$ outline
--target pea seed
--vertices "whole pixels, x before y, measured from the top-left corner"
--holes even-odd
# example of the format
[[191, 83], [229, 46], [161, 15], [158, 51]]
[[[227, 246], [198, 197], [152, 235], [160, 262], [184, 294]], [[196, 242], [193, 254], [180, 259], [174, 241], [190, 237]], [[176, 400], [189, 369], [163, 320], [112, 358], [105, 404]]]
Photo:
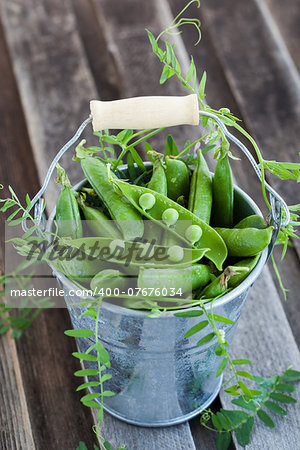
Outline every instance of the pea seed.
[[165, 210], [162, 215], [162, 220], [169, 226], [174, 225], [177, 221], [179, 217], [179, 213], [173, 208], [169, 208]]
[[195, 243], [201, 238], [202, 234], [202, 230], [200, 226], [196, 225], [191, 225], [186, 229], [185, 233], [185, 237], [193, 244]]
[[168, 255], [170, 260], [174, 262], [179, 262], [183, 259], [184, 255], [184, 251], [182, 247], [175, 245], [173, 246], [171, 246], [168, 250]]
[[154, 205], [156, 201], [154, 195], [150, 193], [143, 193], [139, 198], [139, 204], [143, 210], [147, 210], [151, 209]]

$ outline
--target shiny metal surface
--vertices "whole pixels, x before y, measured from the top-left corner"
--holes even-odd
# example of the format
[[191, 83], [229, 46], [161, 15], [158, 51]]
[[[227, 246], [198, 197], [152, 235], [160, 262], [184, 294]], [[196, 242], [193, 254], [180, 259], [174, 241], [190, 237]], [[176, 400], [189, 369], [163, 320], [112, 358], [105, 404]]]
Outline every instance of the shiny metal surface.
[[[208, 407], [220, 389], [221, 379], [214, 376], [221, 359], [215, 355], [217, 338], [202, 346], [197, 346], [197, 342], [210, 331], [208, 327], [187, 339], [184, 335], [200, 318], [179, 318], [174, 316], [173, 312], [167, 312], [156, 318], [147, 317], [147, 312], [134, 310], [103, 302], [99, 320], [99, 338], [109, 353], [111, 360], [111, 368], [107, 371], [114, 376], [104, 383], [104, 388], [116, 393], [115, 397], [106, 397], [104, 403], [105, 409], [116, 417], [129, 423], [144, 426], [164, 426], [176, 424], [186, 421]], [[267, 259], [268, 248], [263, 253], [256, 267], [246, 279], [235, 289], [213, 303], [213, 312], [233, 320], [234, 324], [218, 324], [225, 332], [227, 341], [232, 341], [249, 289], [262, 270]], [[70, 306], [80, 300], [69, 294], [76, 286], [60, 272], [53, 270], [64, 290], [66, 301], [74, 328], [94, 328], [94, 321], [86, 315], [79, 322], [78, 318], [87, 308]], [[236, 186], [235, 191], [235, 210], [237, 214], [236, 221], [250, 214], [260, 214], [258, 206]], [[78, 338], [77, 342], [80, 352], [84, 352], [94, 342], [89, 338]], [[95, 362], [84, 362], [85, 368], [94, 368]], [[55, 214], [55, 209], [49, 219], [48, 228], [51, 227]], [[92, 388], [90, 392], [97, 392], [97, 388]], [[210, 303], [206, 308], [210, 310]]]

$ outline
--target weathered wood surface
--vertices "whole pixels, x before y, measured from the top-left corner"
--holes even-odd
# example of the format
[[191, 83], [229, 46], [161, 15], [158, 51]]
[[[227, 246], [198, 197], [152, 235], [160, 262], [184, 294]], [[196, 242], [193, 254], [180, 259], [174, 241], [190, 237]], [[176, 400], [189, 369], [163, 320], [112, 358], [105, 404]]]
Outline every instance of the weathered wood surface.
[[[1, 14], [37, 166], [40, 182], [51, 159], [88, 113], [89, 98], [111, 99], [136, 95], [174, 94], [187, 93], [174, 79], [163, 88], [158, 85], [161, 65], [151, 53], [144, 27], [158, 33], [183, 6], [183, 0], [154, 0], [147, 2], [136, 0], [77, 0], [61, 2], [57, 0], [42, 0], [37, 6], [33, 0], [0, 1]], [[200, 75], [205, 68], [208, 72], [207, 96], [210, 104], [215, 107], [226, 106], [243, 119], [247, 127], [257, 138], [266, 156], [272, 160], [278, 149], [287, 147], [287, 154], [276, 153], [276, 159], [295, 159], [298, 116], [297, 95], [293, 94], [290, 83], [296, 89], [297, 81], [289, 60], [280, 56], [281, 49], [276, 36], [270, 32], [270, 12], [254, 1], [247, 2], [211, 0], [202, 4], [203, 40], [199, 47], [193, 47], [194, 34], [192, 29], [186, 28], [182, 38], [176, 38], [181, 64], [187, 66], [188, 54], [194, 53]], [[69, 321], [64, 311], [53, 311], [42, 313], [40, 323], [32, 327], [28, 336], [17, 342], [16, 352], [11, 348], [8, 357], [21, 367], [23, 391], [18, 404], [13, 405], [6, 393], [5, 402], [12, 408], [5, 411], [5, 419], [8, 424], [14, 409], [27, 412], [22, 418], [37, 448], [72, 449], [83, 439], [89, 445], [94, 437], [89, 428], [92, 422], [91, 414], [80, 405], [79, 398], [74, 392], [76, 383], [72, 374], [76, 367], [76, 361], [70, 356], [75, 342], [63, 336], [63, 330], [69, 327]], [[258, 374], [269, 375], [291, 363], [299, 370], [300, 364], [299, 354], [270, 274], [267, 270], [253, 288], [234, 343], [233, 351], [237, 357], [251, 357]], [[188, 424], [165, 429], [145, 429], [124, 424], [106, 414], [104, 421], [104, 433], [115, 446], [126, 442], [129, 449], [214, 448], [215, 437], [201, 428], [194, 419], [191, 425], [194, 442]], [[282, 448], [295, 449], [299, 418], [295, 412], [279, 424], [275, 433], [258, 424], [250, 448], [274, 448], [274, 437]], [[296, 8], [289, 14], [278, 0], [266, 0], [297, 67], [297, 45]], [[295, 336], [299, 338], [299, 314], [294, 306], [299, 295], [299, 260], [295, 251], [288, 261], [291, 269], [285, 268], [288, 282], [294, 285], [286, 312]], [[37, 176], [33, 165], [19, 164], [18, 154], [10, 149], [5, 160], [5, 172], [11, 179], [12, 167], [15, 171], [11, 184], [20, 179], [20, 194], [30, 188], [22, 183], [31, 169], [32, 193], [37, 190]], [[260, 203], [261, 194], [258, 184], [248, 170], [243, 174], [236, 165], [235, 175], [238, 183]], [[31, 151], [28, 140], [24, 142], [19, 137], [26, 134], [26, 127], [22, 121], [18, 141], [7, 121], [4, 127], [12, 147], [19, 146], [24, 149], [22, 162]], [[181, 145], [187, 137], [191, 139], [198, 134], [192, 127], [178, 130], [173, 129]], [[75, 181], [80, 174], [78, 163], [69, 165], [70, 155], [65, 158], [65, 165]], [[9, 122], [19, 116], [20, 104], [15, 100], [6, 117]], [[16, 385], [17, 370], [9, 371], [10, 365], [0, 366], [14, 378], [3, 385], [10, 393], [10, 383]], [[294, 130], [272, 103], [282, 105], [284, 113], [297, 123]], [[23, 437], [17, 432], [12, 448], [22, 448]], [[47, 195], [48, 203], [54, 202], [56, 189], [52, 186]], [[164, 144], [164, 137], [159, 137], [154, 142], [159, 150]], [[232, 14], [235, 25], [233, 32], [230, 20], [220, 20]], [[15, 88], [15, 84], [4, 87], [5, 96]], [[228, 407], [228, 398], [221, 393], [222, 406]], [[287, 193], [295, 204], [295, 192], [289, 189]], [[49, 346], [50, 341], [59, 349], [59, 356]], [[266, 120], [261, 116], [262, 108], [271, 118]], [[266, 92], [270, 93], [266, 104], [261, 104]], [[249, 81], [249, 73], [254, 80], [252, 85]], [[264, 27], [267, 17], [269, 29]], [[18, 421], [20, 430], [25, 425]], [[6, 352], [10, 345], [4, 342]], [[37, 376], [41, 382], [36, 385]]]
[[[270, 376], [281, 373], [291, 364], [295, 369], [300, 370], [300, 354], [282, 307], [276, 289], [273, 285], [271, 275], [266, 267], [263, 273], [250, 291], [246, 306], [238, 325], [237, 334], [232, 346], [232, 358], [246, 357], [252, 361], [252, 372], [260, 376]], [[250, 443], [246, 448], [250, 450], [265, 449], [277, 448], [298, 450], [300, 440], [300, 412], [298, 407], [288, 407], [289, 415], [283, 419], [275, 414], [271, 415], [277, 427], [271, 430], [262, 424], [257, 422]], [[221, 401], [225, 409], [232, 408], [231, 399], [226, 393], [221, 392]], [[296, 398], [300, 402], [300, 392], [297, 388]], [[237, 443], [237, 448], [242, 449]]]
[[[40, 314], [39, 320], [34, 322], [24, 336], [18, 340], [11, 339], [10, 335], [0, 337], [0, 353], [1, 357], [0, 370], [0, 419], [0, 447], [4, 450], [75, 448], [81, 439], [92, 445], [94, 437], [89, 428], [94, 424], [90, 412], [79, 403], [79, 396], [75, 395], [76, 383], [73, 373], [78, 365], [70, 355], [75, 349], [75, 343], [63, 335], [63, 331], [71, 326], [68, 318], [64, 310], [53, 309]], [[11, 184], [20, 199], [24, 199], [27, 191], [32, 198], [39, 186], [37, 173], [30, 145], [20, 100], [4, 42], [1, 27], [0, 32], [0, 57], [1, 69], [0, 88], [1, 92], [0, 103], [1, 120], [0, 125], [0, 140], [2, 161], [0, 167], [0, 179], [4, 186]], [[3, 248], [0, 249], [1, 271], [3, 271]], [[4, 223], [1, 219], [1, 235], [4, 236]], [[86, 427], [80, 427], [83, 422]], [[4, 244], [3, 238], [0, 244]]]

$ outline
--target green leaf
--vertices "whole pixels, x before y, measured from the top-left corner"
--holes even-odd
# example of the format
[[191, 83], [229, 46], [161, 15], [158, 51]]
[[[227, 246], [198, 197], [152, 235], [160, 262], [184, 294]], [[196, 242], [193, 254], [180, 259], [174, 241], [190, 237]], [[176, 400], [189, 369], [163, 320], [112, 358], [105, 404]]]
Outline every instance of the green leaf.
[[97, 361], [97, 358], [94, 356], [89, 354], [76, 352], [73, 352], [72, 355], [77, 358], [81, 360], [90, 361]]
[[166, 60], [167, 64], [174, 66], [175, 60], [175, 56], [174, 51], [172, 47], [169, 42], [165, 41], [166, 49]]
[[216, 442], [217, 450], [227, 450], [230, 444], [231, 440], [231, 436], [230, 432], [223, 432], [218, 434]]
[[94, 332], [90, 330], [84, 329], [75, 329], [73, 330], [67, 330], [63, 333], [66, 334], [67, 336], [74, 337], [89, 337], [94, 336]]
[[231, 428], [231, 423], [226, 416], [223, 415], [221, 411], [222, 411], [222, 409], [216, 413], [217, 418], [219, 422], [222, 426], [223, 429], [226, 430]]
[[240, 395], [239, 386], [237, 385], [232, 385], [232, 386], [224, 390], [224, 391], [230, 395]]
[[84, 404], [87, 408], [88, 407], [95, 409], [102, 409], [102, 405], [101, 407], [100, 403], [93, 401], [86, 401], [88, 402], [84, 402]]
[[233, 399], [232, 402], [235, 405], [241, 407], [250, 411], [255, 411], [256, 409], [256, 407], [253, 401], [251, 400], [246, 401], [243, 397], [238, 397], [240, 398]]
[[289, 393], [295, 392], [296, 388], [294, 385], [285, 383], [280, 383], [276, 386], [276, 390], [284, 392], [291, 392]]
[[283, 381], [299, 381], [300, 379], [300, 372], [296, 370], [290, 369], [288, 369], [285, 373], [285, 374], [280, 377], [280, 380]]
[[121, 142], [125, 143], [130, 139], [133, 134], [133, 130], [131, 129], [125, 129], [123, 130], [117, 134], [117, 140], [121, 141]]
[[202, 124], [203, 128], [205, 128], [208, 122], [209, 118], [210, 117], [204, 116], [203, 116], [201, 120], [202, 120]]
[[156, 54], [158, 49], [158, 45], [154, 36], [147, 28], [146, 31], [148, 35], [149, 40], [151, 44], [153, 52]]
[[106, 365], [108, 362], [109, 364], [110, 359], [109, 355], [107, 351], [104, 347], [100, 342], [97, 342], [95, 345], [95, 347], [97, 351], [98, 355], [97, 359], [99, 359], [102, 363]]
[[265, 408], [266, 407], [273, 412], [280, 415], [286, 415], [287, 413], [284, 409], [275, 403], [270, 401], [266, 401], [264, 404]]
[[184, 337], [188, 338], [189, 337], [197, 333], [206, 327], [209, 323], [209, 321], [205, 320], [204, 320], [195, 325], [189, 330], [185, 333]]
[[171, 70], [165, 65], [162, 72], [160, 79], [160, 81], [159, 81], [161, 85], [165, 83], [170, 76]]
[[166, 157], [168, 155], [177, 156], [179, 153], [177, 146], [172, 136], [172, 135], [169, 134], [167, 137], [165, 147], [165, 153]]
[[27, 207], [30, 207], [31, 203], [31, 202], [28, 192], [26, 195], [26, 201]]
[[89, 394], [88, 394], [82, 397], [80, 400], [82, 403], [87, 403], [85, 402], [90, 401], [100, 397], [101, 394], [99, 393], [91, 393]]
[[188, 70], [186, 78], [186, 81], [189, 82], [192, 78], [195, 72], [196, 68], [195, 69], [195, 65], [192, 55], [191, 57], [191, 63]]
[[223, 356], [227, 354], [226, 349], [222, 348], [221, 346], [217, 346], [215, 349], [215, 354], [218, 356]]
[[230, 324], [234, 324], [235, 322], [225, 317], [215, 314], [213, 314], [209, 313], [208, 315], [209, 317], [214, 319], [216, 321], [223, 323]]
[[274, 400], [278, 401], [282, 403], [297, 403], [297, 400], [291, 396], [276, 392], [272, 392], [270, 395], [270, 397]]
[[251, 393], [251, 392], [248, 388], [243, 381], [239, 380], [238, 383], [241, 389], [247, 397], [251, 398], [254, 396]]
[[115, 393], [111, 391], [108, 390], [103, 392], [103, 396], [109, 397], [114, 396], [115, 396]]
[[229, 410], [220, 409], [222, 413], [234, 427], [238, 426], [242, 421], [246, 420], [249, 416], [249, 414], [243, 411]]
[[251, 361], [247, 359], [236, 359], [231, 361], [233, 362], [232, 363], [235, 365], [250, 364], [251, 364]]
[[75, 449], [78, 450], [88, 450], [88, 449], [85, 444], [84, 442], [80, 441], [80, 442], [77, 448]]
[[254, 417], [249, 417], [249, 419], [240, 427], [236, 429], [235, 430], [235, 435], [237, 440], [240, 445], [244, 447], [250, 443], [250, 437], [251, 433], [254, 423]]
[[221, 430], [223, 429], [223, 427], [219, 420], [215, 414], [212, 414], [211, 417], [212, 422], [216, 429]]
[[94, 387], [99, 386], [100, 383], [96, 381], [92, 381], [84, 383], [77, 387], [76, 391], [80, 391], [89, 387]]
[[104, 382], [112, 378], [112, 375], [110, 374], [105, 374], [101, 377], [101, 381]]
[[215, 334], [216, 333], [212, 332], [210, 333], [198, 341], [197, 344], [199, 346], [204, 344], [210, 341], [214, 338]]
[[228, 357], [224, 357], [219, 366], [216, 372], [216, 377], [219, 377], [225, 369], [227, 365], [228, 361]]
[[98, 371], [95, 369], [85, 369], [74, 372], [76, 373], [73, 374], [78, 377], [90, 376], [94, 376], [98, 374]]
[[179, 317], [196, 317], [201, 316], [203, 315], [203, 311], [195, 310], [190, 310], [185, 312], [175, 313], [174, 316]]
[[257, 415], [260, 420], [266, 425], [271, 428], [273, 428], [276, 426], [271, 418], [264, 410], [261, 409], [257, 411]]
[[131, 183], [136, 177], [136, 169], [134, 165], [134, 161], [133, 157], [131, 153], [128, 153], [127, 156], [127, 161], [128, 171]]
[[250, 379], [253, 380], [253, 377], [249, 372], [245, 371], [237, 371], [236, 373], [240, 376], [242, 376]]
[[199, 89], [199, 95], [201, 100], [203, 101], [205, 96], [205, 89], [207, 76], [206, 71], [204, 71], [200, 82]]
[[105, 449], [106, 450], [112, 450], [111, 444], [107, 441], [106, 440], [103, 444], [103, 445]]

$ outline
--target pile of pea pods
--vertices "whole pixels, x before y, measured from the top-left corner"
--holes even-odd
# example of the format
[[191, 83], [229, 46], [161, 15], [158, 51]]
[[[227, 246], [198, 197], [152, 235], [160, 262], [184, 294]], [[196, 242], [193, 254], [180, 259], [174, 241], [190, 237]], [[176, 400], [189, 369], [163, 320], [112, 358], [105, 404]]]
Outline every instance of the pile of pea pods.
[[[196, 153], [195, 164], [192, 168], [184, 160], [152, 151], [147, 152], [152, 163], [147, 177], [140, 177], [140, 182], [134, 183], [126, 177], [126, 171], [112, 171], [109, 164], [87, 152], [77, 155], [87, 182], [77, 191], [72, 189], [65, 171], [58, 165], [57, 170], [62, 189], [57, 201], [56, 210], [57, 234], [61, 242], [78, 251], [76, 258], [56, 262], [57, 268], [79, 285], [93, 289], [118, 288], [119, 300], [112, 296], [109, 300], [128, 307], [143, 309], [152, 309], [154, 305], [159, 308], [177, 308], [201, 300], [210, 301], [223, 295], [237, 286], [246, 278], [256, 265], [262, 252], [270, 242], [273, 230], [260, 215], [251, 215], [234, 224], [234, 190], [228, 152], [220, 152], [213, 178], [202, 153], [199, 148]], [[95, 244], [100, 248], [111, 249], [111, 257], [108, 261], [100, 255], [87, 258], [78, 257]], [[132, 252], [130, 261], [113, 255], [115, 248], [123, 250], [125, 255], [134, 241], [137, 254]], [[148, 251], [154, 237], [155, 241], [147, 258], [141, 258], [141, 254]], [[164, 255], [163, 260], [151, 256], [160, 250]], [[138, 291], [144, 295], [133, 295], [135, 287]], [[127, 287], [131, 285], [131, 299]], [[160, 294], [154, 297], [153, 289]]]

